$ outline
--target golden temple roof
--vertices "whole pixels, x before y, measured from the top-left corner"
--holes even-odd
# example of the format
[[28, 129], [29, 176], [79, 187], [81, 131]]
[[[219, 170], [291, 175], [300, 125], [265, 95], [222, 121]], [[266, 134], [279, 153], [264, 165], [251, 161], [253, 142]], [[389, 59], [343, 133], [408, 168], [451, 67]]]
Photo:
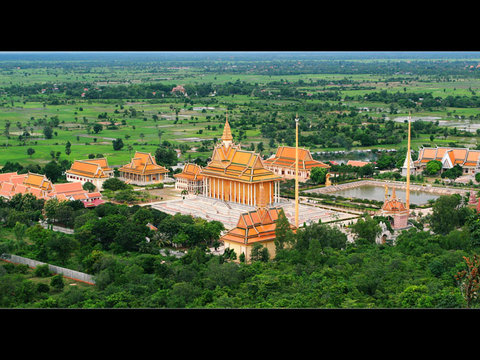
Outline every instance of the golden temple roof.
[[[291, 168], [295, 167], [296, 151], [295, 147], [282, 146], [277, 149], [276, 155], [264, 161], [267, 167], [272, 165]], [[299, 168], [309, 170], [314, 167], [330, 168], [330, 166], [320, 161], [314, 160], [309, 150], [303, 148], [299, 148], [298, 151], [299, 164]]]
[[[232, 143], [227, 145], [223, 142], [215, 146], [212, 156], [212, 160], [208, 163], [206, 167], [201, 170], [201, 174], [205, 176], [218, 177], [226, 179], [250, 183], [276, 180], [280, 180], [283, 178], [275, 174], [271, 171], [265, 168], [260, 155], [252, 151], [242, 150], [240, 146]], [[225, 139], [222, 137], [224, 141], [231, 136], [230, 128], [227, 120], [225, 125], [224, 132]]]
[[104, 172], [112, 170], [108, 167], [107, 160], [103, 158], [103, 159], [76, 160], [75, 160], [71, 167], [67, 172], [67, 173], [94, 178], [106, 178], [110, 177]]
[[204, 176], [200, 174], [200, 173], [202, 169], [199, 165], [195, 164], [187, 163], [184, 168], [182, 172], [183, 173], [175, 174], [174, 177], [177, 178], [183, 178], [189, 180], [196, 181], [200, 181], [204, 179]]
[[127, 164], [118, 169], [119, 171], [138, 174], [142, 175], [149, 174], [165, 173], [169, 172], [169, 170], [157, 164], [154, 157], [149, 153], [139, 152], [137, 151], [129, 164]]
[[[284, 209], [280, 208], [271, 208], [261, 207], [256, 210], [241, 214], [237, 226], [222, 237], [221, 237], [220, 241], [230, 241], [245, 244], [251, 244], [256, 242], [273, 241], [275, 238], [276, 221], [278, 220], [279, 214]], [[291, 229], [295, 232], [296, 228], [292, 225], [290, 225]]]

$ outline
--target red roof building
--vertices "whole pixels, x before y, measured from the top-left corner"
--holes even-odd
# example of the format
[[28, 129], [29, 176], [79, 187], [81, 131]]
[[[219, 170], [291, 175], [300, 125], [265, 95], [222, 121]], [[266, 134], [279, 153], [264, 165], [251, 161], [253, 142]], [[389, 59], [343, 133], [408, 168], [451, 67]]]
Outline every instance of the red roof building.
[[[264, 161], [265, 167], [274, 173], [280, 175], [285, 179], [295, 179], [296, 148], [294, 147], [280, 146], [275, 155]], [[302, 148], [298, 148], [299, 170], [299, 180], [304, 182], [309, 179], [310, 175], [311, 169], [315, 167], [319, 167], [329, 169], [330, 166], [320, 161], [314, 160], [309, 150]]]

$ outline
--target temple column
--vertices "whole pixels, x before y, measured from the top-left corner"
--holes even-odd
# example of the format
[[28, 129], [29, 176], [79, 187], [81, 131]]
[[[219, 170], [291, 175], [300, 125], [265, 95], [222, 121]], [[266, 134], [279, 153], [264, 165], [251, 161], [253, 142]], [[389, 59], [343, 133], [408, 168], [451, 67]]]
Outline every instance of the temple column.
[[254, 205], [253, 204], [253, 184], [250, 184], [250, 206]]
[[276, 203], [278, 202], [277, 195], [278, 182], [275, 182], [274, 185], [274, 202]]
[[253, 201], [253, 205], [256, 206], [256, 184], [252, 184], [254, 189]]
[[270, 182], [269, 198], [269, 201], [268, 202], [270, 206], [272, 203], [272, 182]]
[[245, 204], [245, 183], [243, 183], [243, 204]]
[[222, 179], [221, 184], [222, 184], [221, 186], [222, 192], [221, 197], [222, 201], [225, 201], [224, 190], [224, 179]]

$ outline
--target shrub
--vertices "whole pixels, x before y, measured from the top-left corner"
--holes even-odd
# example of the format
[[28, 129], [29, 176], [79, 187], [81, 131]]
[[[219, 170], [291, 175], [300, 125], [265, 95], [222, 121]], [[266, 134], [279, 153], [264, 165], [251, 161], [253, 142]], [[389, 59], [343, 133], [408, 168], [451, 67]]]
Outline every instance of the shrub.
[[50, 282], [50, 286], [55, 289], [57, 290], [61, 290], [63, 289], [65, 284], [64, 285], [63, 276], [60, 274], [56, 274], [58, 275], [53, 276]]
[[34, 275], [37, 277], [47, 277], [51, 276], [51, 272], [50, 272], [48, 264], [43, 264], [45, 265], [40, 265], [35, 268]]

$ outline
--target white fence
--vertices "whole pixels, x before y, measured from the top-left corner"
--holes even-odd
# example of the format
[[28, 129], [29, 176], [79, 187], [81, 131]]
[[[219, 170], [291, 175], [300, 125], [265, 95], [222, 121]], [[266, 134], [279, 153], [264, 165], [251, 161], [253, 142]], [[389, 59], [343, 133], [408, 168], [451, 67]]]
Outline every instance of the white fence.
[[[50, 271], [56, 274], [61, 274], [65, 277], [73, 279], [78, 281], [83, 282], [94, 285], [95, 283], [92, 275], [87, 274], [69, 269], [63, 268], [58, 266], [47, 264]], [[7, 254], [0, 255], [0, 259], [17, 264], [25, 264], [32, 268], [35, 268], [40, 265], [45, 265], [46, 263], [15, 255]]]

